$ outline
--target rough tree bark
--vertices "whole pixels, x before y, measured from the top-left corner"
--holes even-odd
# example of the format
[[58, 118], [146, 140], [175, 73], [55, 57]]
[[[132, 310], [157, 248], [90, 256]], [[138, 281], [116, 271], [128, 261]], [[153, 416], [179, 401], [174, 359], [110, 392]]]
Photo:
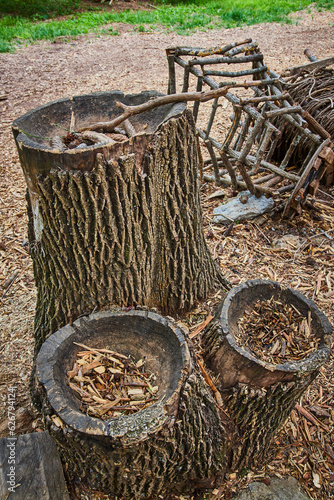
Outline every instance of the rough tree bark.
[[[50, 334], [83, 314], [114, 304], [129, 306], [140, 304], [158, 308], [165, 313], [189, 309], [199, 300], [206, 298], [216, 284], [227, 285], [207, 248], [203, 232], [198, 180], [197, 138], [192, 113], [183, 105], [170, 105], [140, 115], [141, 122], [133, 122], [141, 132], [125, 142], [111, 141], [105, 145], [81, 151], [62, 152], [33, 142], [24, 132], [37, 135], [31, 113], [15, 122], [14, 129], [22, 166], [26, 176], [29, 192], [30, 245], [38, 294], [35, 321], [36, 352]], [[115, 101], [132, 102], [131, 97], [114, 92], [108, 98], [116, 114]], [[89, 113], [100, 117], [93, 106], [93, 113], [87, 105], [86, 116], [78, 118], [77, 128], [89, 124]], [[51, 135], [46, 126], [39, 126], [39, 135]], [[146, 92], [140, 101], [146, 101], [151, 95]], [[153, 125], [143, 130], [151, 119]], [[43, 117], [50, 111], [46, 105]], [[50, 113], [50, 122], [55, 117]], [[64, 99], [58, 106], [64, 106]]]

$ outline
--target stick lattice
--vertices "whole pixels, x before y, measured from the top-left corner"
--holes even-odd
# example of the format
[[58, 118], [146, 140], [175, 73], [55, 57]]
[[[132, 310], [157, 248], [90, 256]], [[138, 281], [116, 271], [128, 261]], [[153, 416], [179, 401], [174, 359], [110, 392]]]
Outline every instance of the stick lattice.
[[[230, 86], [227, 92], [213, 100], [209, 117], [201, 120], [200, 115], [200, 100], [193, 103], [193, 112], [199, 136], [207, 149], [209, 159], [204, 162], [204, 181], [213, 181], [218, 185], [231, 185], [234, 191], [246, 189], [257, 196], [264, 194], [273, 196], [277, 203], [285, 193], [292, 193], [283, 203], [284, 215], [288, 214], [291, 208], [300, 213], [308, 195], [315, 195], [321, 180], [325, 175], [330, 178], [333, 171], [334, 157], [329, 133], [301, 106], [296, 104], [288, 92], [286, 83], [263, 62], [263, 56], [257, 43], [251, 39], [211, 48], [175, 47], [166, 49], [169, 72], [168, 94], [175, 94], [179, 88], [184, 94], [194, 90], [201, 93], [207, 86], [212, 90]], [[262, 81], [261, 85], [247, 89], [233, 88], [233, 83], [247, 77]], [[216, 134], [221, 130], [219, 119], [224, 119], [224, 109], [232, 111], [231, 121], [224, 133]], [[304, 146], [304, 154], [300, 164], [296, 166], [296, 151], [301, 140]], [[290, 133], [289, 142], [282, 145], [283, 132], [288, 126]], [[177, 65], [183, 69], [183, 80], [177, 83]], [[228, 80], [233, 78], [234, 82]]]

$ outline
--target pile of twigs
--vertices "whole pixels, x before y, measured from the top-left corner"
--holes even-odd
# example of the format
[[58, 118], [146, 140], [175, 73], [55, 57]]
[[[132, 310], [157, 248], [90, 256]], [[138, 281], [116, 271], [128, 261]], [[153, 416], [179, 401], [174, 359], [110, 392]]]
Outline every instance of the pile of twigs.
[[102, 419], [114, 418], [124, 414], [133, 414], [153, 404], [156, 400], [156, 395], [159, 386], [154, 385], [155, 376], [145, 370], [145, 361], [141, 359], [135, 362], [129, 357], [112, 350], [91, 348], [82, 344], [77, 344], [85, 349], [78, 353], [72, 370], [68, 372], [69, 386], [81, 399], [81, 410], [90, 416]]
[[300, 105], [321, 124], [324, 129], [330, 133], [332, 139], [334, 139], [334, 69], [328, 68], [321, 68], [311, 72], [304, 71], [287, 79], [287, 89], [295, 101]]

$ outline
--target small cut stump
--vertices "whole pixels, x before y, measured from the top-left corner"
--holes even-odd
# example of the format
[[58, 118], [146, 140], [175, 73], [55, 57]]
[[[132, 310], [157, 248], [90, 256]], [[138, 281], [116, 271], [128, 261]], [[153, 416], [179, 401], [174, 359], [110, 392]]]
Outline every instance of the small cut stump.
[[[214, 374], [219, 375], [221, 393], [225, 408], [239, 436], [232, 450], [229, 466], [233, 469], [250, 466], [263, 458], [276, 432], [285, 421], [303, 393], [319, 373], [319, 369], [328, 359], [330, 351], [330, 336], [332, 332], [332, 326], [326, 317], [313, 302], [295, 290], [282, 288], [278, 283], [272, 281], [250, 280], [231, 290], [222, 304], [219, 312], [206, 329], [202, 338], [203, 350], [203, 358]], [[281, 364], [273, 364], [260, 359], [236, 343], [235, 337], [239, 332], [238, 322], [252, 307], [258, 301], [265, 301], [271, 299], [278, 300], [286, 306], [294, 305], [302, 315], [310, 318], [312, 331], [318, 340], [318, 346], [313, 352], [295, 361], [288, 361]]]
[[[79, 476], [90, 488], [127, 499], [155, 497], [168, 490], [181, 491], [194, 487], [209, 487], [218, 482], [224, 472], [225, 457], [224, 430], [220, 421], [218, 409], [197, 367], [196, 360], [186, 343], [182, 331], [171, 319], [165, 319], [152, 311], [134, 309], [95, 313], [79, 319], [71, 326], [66, 326], [49, 337], [43, 345], [37, 357], [36, 366], [34, 399], [42, 411], [47, 428], [57, 443], [63, 460], [67, 465], [71, 474]], [[90, 347], [111, 349], [137, 360], [145, 358], [145, 370], [156, 375], [157, 402], [135, 414], [118, 416], [105, 421], [85, 414], [80, 410], [80, 401], [76, 393], [68, 385], [67, 372], [72, 369], [77, 354], [82, 348], [73, 342], [82, 343]]]

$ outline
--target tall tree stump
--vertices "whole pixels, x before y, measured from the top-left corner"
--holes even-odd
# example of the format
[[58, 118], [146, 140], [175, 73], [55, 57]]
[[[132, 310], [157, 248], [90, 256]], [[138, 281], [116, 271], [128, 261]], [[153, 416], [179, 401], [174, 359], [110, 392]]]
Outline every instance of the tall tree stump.
[[[251, 465], [263, 458], [276, 432], [288, 417], [302, 394], [319, 373], [319, 368], [327, 361], [330, 351], [330, 336], [332, 332], [332, 326], [326, 317], [313, 302], [295, 290], [282, 288], [279, 283], [259, 280], [251, 280], [231, 290], [224, 301], [216, 317], [208, 326], [204, 333], [202, 340], [204, 350], [202, 355], [214, 374], [219, 375], [224, 406], [239, 435], [232, 450], [230, 466], [233, 469]], [[318, 349], [299, 361], [273, 365], [257, 358], [252, 354], [236, 344], [234, 336], [238, 329], [238, 322], [257, 300], [268, 300], [273, 297], [287, 305], [294, 305], [304, 317], [310, 312], [312, 330], [319, 339]]]
[[195, 126], [191, 112], [182, 104], [169, 104], [139, 115], [131, 120], [136, 135], [120, 143], [108, 138], [86, 148], [63, 151], [49, 145], [47, 138], [59, 134], [59, 127], [70, 128], [70, 122], [78, 129], [97, 121], [107, 121], [121, 112], [116, 106], [117, 100], [129, 105], [139, 104], [159, 94], [154, 92], [125, 96], [119, 90], [59, 100], [31, 111], [14, 122], [13, 130], [28, 188], [29, 218], [29, 239], [37, 291], [37, 301], [35, 321], [36, 352], [51, 333], [82, 315], [112, 304], [127, 306], [139, 304], [160, 308], [164, 313], [189, 309], [199, 300], [206, 298], [217, 283], [227, 285], [219, 269], [210, 256], [203, 233], [199, 193], [197, 142]]
[[[35, 390], [34, 399], [41, 408], [47, 428], [57, 443], [63, 460], [67, 464], [71, 473], [79, 477], [92, 488], [126, 499], [157, 498], [162, 493], [173, 488], [173, 492], [187, 490], [191, 487], [212, 487], [224, 473], [226, 461], [225, 454], [225, 433], [219, 418], [219, 411], [197, 366], [196, 359], [184, 339], [183, 333], [171, 318], [165, 319], [154, 312], [134, 309], [130, 311], [120, 310], [96, 313], [79, 319], [71, 326], [66, 326], [49, 337], [43, 345], [36, 359]], [[105, 421], [85, 415], [80, 409], [80, 402], [76, 394], [68, 385], [66, 373], [72, 369], [78, 351], [83, 349], [73, 342], [83, 343], [91, 347], [111, 349], [137, 360], [146, 356], [145, 370], [155, 374], [158, 388], [158, 401], [151, 406], [132, 415], [123, 415]]]

